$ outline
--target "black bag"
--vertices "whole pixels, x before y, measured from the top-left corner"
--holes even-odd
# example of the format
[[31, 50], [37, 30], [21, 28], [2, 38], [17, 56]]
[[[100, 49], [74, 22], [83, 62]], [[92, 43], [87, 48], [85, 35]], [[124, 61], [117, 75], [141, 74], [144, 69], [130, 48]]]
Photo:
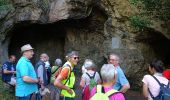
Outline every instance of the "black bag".
[[160, 91], [158, 95], [159, 96], [154, 97], [148, 87], [149, 94], [151, 95], [151, 96], [153, 100], [170, 100], [170, 88], [169, 87], [170, 83], [169, 81], [167, 85], [166, 85], [162, 83], [160, 83], [158, 79], [154, 76], [152, 76], [158, 83], [160, 86]]

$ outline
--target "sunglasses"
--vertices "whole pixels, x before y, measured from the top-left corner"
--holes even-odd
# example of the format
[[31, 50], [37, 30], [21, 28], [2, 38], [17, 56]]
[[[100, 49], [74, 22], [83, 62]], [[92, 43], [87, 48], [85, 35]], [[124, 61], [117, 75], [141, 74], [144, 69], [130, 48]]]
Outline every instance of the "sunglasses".
[[75, 61], [77, 59], [78, 61], [79, 57], [72, 57]]

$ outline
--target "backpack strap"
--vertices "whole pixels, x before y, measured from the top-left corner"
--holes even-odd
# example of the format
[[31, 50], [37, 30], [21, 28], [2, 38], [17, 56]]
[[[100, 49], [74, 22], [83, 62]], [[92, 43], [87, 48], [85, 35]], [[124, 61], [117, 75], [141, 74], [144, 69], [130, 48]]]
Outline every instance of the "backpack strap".
[[96, 72], [92, 75], [94, 76], [90, 76], [89, 73], [86, 72], [86, 73], [89, 77], [90, 79], [94, 79]]
[[[55, 70], [56, 71], [54, 71], [50, 74], [54, 74], [59, 68], [59, 65]], [[55, 67], [54, 65], [53, 67]]]
[[[161, 84], [157, 78], [153, 75], [151, 75], [157, 82], [159, 85], [160, 87], [161, 85]], [[154, 98], [154, 97], [150, 90], [149, 89], [148, 87], [148, 91], [151, 97]], [[169, 86], [169, 81], [168, 84]]]
[[95, 92], [99, 93], [102, 93], [102, 86], [101, 85], [97, 85], [97, 91]]
[[170, 85], [170, 81], [168, 81], [167, 87], [168, 89]]
[[72, 70], [71, 72], [71, 67], [68, 63], [67, 66], [69, 67], [70, 71], [69, 76], [64, 84], [65, 86], [68, 81], [69, 81], [69, 85], [70, 83], [70, 78]]
[[115, 93], [119, 93], [118, 92], [117, 90], [110, 89], [112, 90], [107, 91], [109, 92], [104, 93], [109, 97]]

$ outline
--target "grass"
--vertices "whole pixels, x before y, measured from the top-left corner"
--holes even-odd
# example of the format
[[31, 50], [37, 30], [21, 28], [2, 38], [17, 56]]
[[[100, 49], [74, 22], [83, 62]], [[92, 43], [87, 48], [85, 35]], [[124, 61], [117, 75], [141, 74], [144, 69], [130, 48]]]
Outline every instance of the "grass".
[[15, 90], [14, 92], [13, 88], [8, 88], [10, 87], [5, 86], [1, 79], [0, 80], [0, 100], [15, 100]]

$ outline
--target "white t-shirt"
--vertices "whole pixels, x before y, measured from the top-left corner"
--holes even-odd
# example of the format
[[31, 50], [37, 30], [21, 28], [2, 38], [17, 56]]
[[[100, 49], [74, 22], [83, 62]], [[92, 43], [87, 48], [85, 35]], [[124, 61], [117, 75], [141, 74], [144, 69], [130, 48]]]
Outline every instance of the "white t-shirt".
[[[145, 75], [143, 79], [142, 78], [142, 82], [146, 84], [149, 89], [154, 97], [158, 95], [160, 90], [160, 87], [156, 80], [150, 75]], [[161, 82], [159, 83], [162, 83], [166, 85], [168, 84], [168, 80], [161, 75], [163, 74], [157, 73], [153, 75]], [[150, 95], [148, 91], [148, 100], [153, 100]]]
[[[97, 83], [100, 79], [99, 73], [97, 71], [96, 74], [95, 71], [87, 71], [87, 73], [91, 76], [93, 76], [94, 75], [95, 72], [95, 77], [94, 78], [94, 79]], [[83, 73], [82, 78], [84, 81], [85, 79], [85, 85], [89, 85], [90, 83], [90, 77], [85, 73]]]

